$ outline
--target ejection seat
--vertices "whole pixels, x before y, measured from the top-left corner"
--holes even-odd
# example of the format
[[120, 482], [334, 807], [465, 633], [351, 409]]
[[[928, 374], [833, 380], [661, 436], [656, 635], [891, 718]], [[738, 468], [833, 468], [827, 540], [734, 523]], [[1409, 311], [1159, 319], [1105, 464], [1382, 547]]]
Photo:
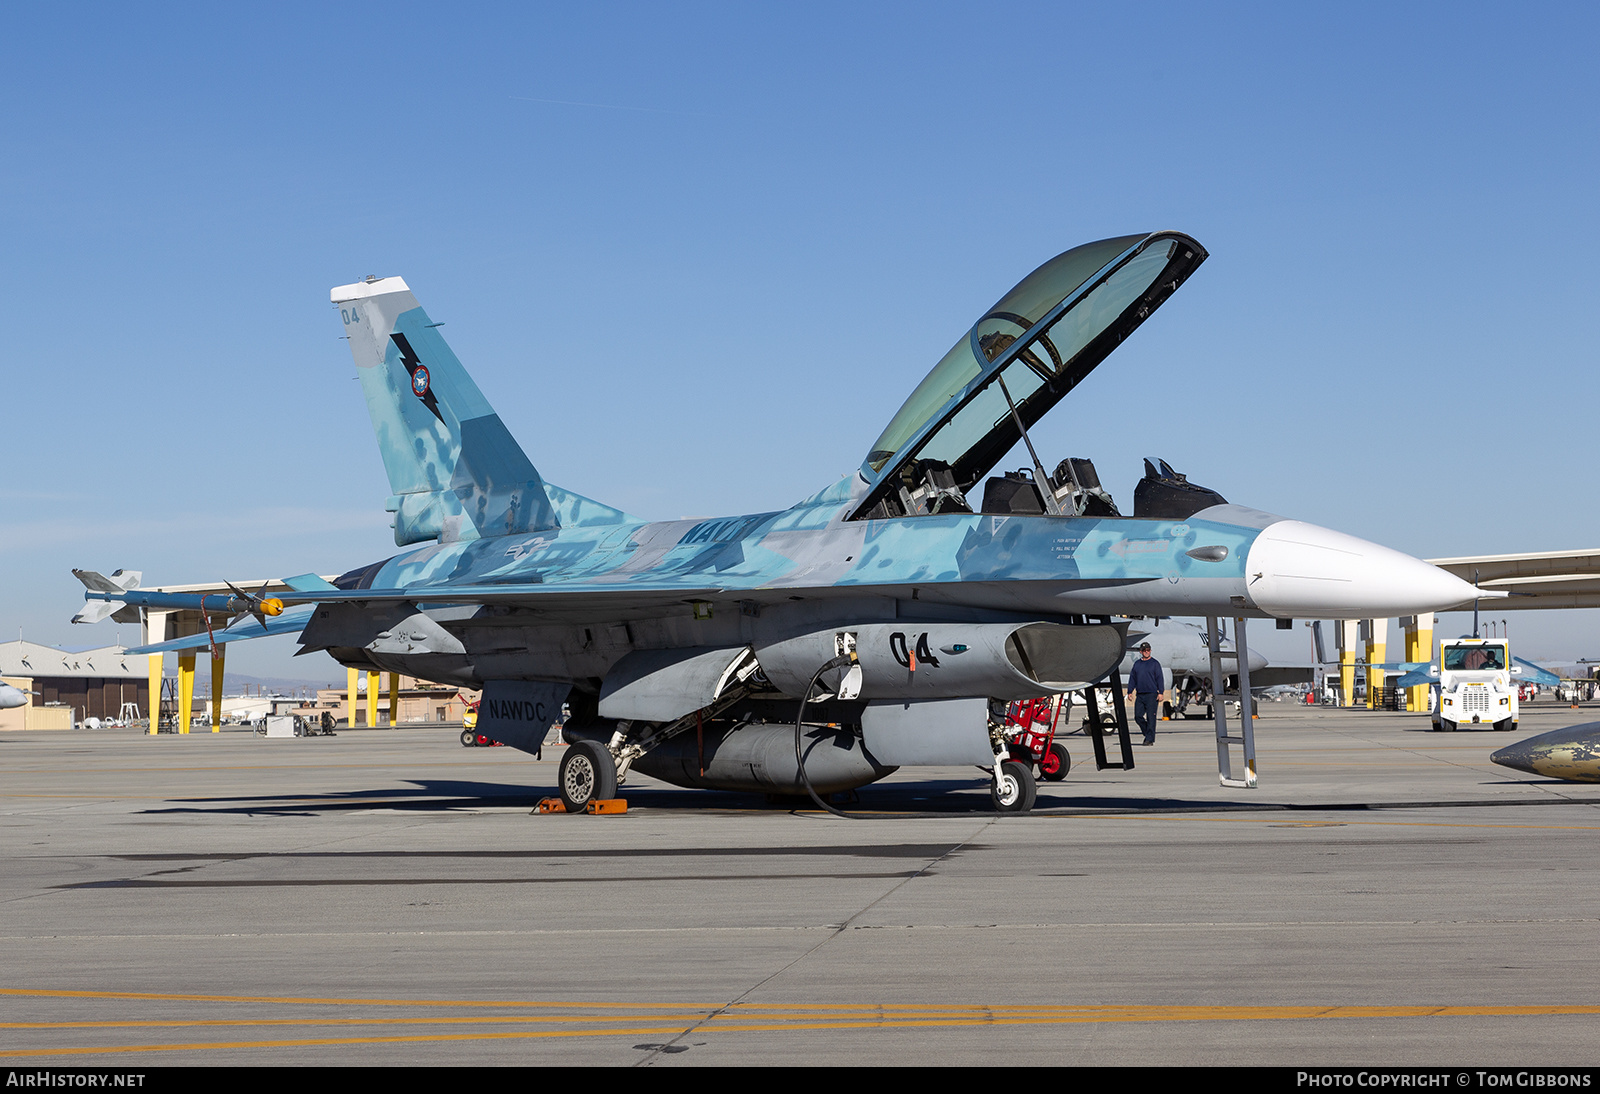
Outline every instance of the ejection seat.
[[[1092, 461], [1086, 458], [1063, 459], [1048, 480], [1062, 513], [1090, 516], [1116, 517], [1120, 514], [1110, 494], [1102, 487]], [[985, 485], [982, 513], [992, 515], [1043, 514], [1046, 508], [1033, 472], [1025, 468], [988, 479]]]
[[1188, 482], [1186, 476], [1175, 471], [1164, 460], [1145, 458], [1145, 476], [1136, 486], [1134, 496], [1134, 517], [1141, 518], [1184, 520], [1201, 510], [1214, 505], [1227, 504], [1226, 499], [1216, 491]]
[[929, 459], [917, 461], [910, 469], [898, 491], [901, 510], [905, 515], [924, 515], [942, 513], [968, 513], [972, 511], [948, 464], [942, 461]]

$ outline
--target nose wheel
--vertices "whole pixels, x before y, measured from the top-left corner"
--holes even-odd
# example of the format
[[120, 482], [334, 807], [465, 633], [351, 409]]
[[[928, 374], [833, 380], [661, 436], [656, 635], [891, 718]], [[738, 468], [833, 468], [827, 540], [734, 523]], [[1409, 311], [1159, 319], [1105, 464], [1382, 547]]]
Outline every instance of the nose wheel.
[[1034, 804], [1036, 795], [1036, 784], [1028, 767], [1014, 761], [1006, 761], [997, 766], [991, 788], [992, 801], [997, 812], [1018, 813], [1028, 812]]

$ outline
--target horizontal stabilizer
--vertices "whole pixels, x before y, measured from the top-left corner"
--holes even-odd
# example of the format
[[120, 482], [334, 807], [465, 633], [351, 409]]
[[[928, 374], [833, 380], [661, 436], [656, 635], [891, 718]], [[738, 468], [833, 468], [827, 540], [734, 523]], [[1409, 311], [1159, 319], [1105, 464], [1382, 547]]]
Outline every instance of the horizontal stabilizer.
[[[315, 605], [305, 605], [285, 611], [277, 617], [266, 617], [264, 623], [248, 615], [242, 616], [228, 627], [214, 631], [214, 642], [219, 645], [285, 634], [298, 634], [306, 625], [315, 609]], [[204, 632], [190, 636], [127, 650], [128, 654], [156, 654], [209, 648], [213, 640], [213, 635]]]
[[464, 654], [465, 650], [460, 640], [409, 601], [382, 600], [374, 603], [322, 602], [301, 636], [301, 654], [337, 647], [355, 647], [382, 654]]

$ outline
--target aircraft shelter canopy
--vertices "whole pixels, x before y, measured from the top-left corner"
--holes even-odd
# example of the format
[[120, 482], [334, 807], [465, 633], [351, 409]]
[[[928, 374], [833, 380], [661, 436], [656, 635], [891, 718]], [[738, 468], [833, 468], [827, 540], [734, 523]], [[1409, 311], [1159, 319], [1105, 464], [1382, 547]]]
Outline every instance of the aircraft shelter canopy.
[[963, 490], [992, 469], [1021, 437], [1005, 397], [1008, 393], [1025, 426], [1038, 421], [1168, 297], [1208, 255], [1194, 239], [1171, 231], [1106, 239], [1069, 250], [1040, 266], [1000, 299], [941, 360], [909, 396], [870, 451], [860, 470], [872, 487], [857, 514], [864, 513], [924, 462], [947, 465]]

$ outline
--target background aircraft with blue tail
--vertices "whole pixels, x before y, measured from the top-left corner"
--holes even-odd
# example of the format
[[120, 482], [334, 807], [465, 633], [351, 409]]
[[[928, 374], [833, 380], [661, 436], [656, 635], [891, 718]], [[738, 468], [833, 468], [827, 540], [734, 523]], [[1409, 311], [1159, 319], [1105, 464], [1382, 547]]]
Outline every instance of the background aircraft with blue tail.
[[[1400, 674], [1384, 680], [1386, 686], [1398, 688], [1437, 686], [1440, 676], [1439, 662], [1435, 660], [1428, 662], [1388, 662], [1375, 664], [1369, 667]], [[1549, 688], [1559, 687], [1562, 681], [1558, 675], [1524, 658], [1512, 657], [1513, 671], [1520, 677], [1518, 682]]]
[[[210, 611], [237, 616], [215, 642], [297, 631], [303, 652], [326, 649], [341, 664], [483, 689], [479, 731], [533, 752], [565, 704], [570, 710], [559, 788], [570, 809], [610, 795], [631, 769], [684, 786], [785, 793], [841, 791], [867, 784], [901, 766], [960, 763], [986, 768], [997, 808], [1022, 811], [1032, 803], [1032, 776], [1008, 758], [994, 710], [1002, 701], [1082, 688], [1114, 671], [1124, 655], [1127, 624], [1112, 615], [1361, 618], [1445, 610], [1473, 599], [1473, 586], [1424, 562], [1353, 536], [1234, 504], [1152, 461], [1126, 517], [1100, 486], [1090, 460], [1066, 459], [1047, 472], [1027, 432], [1183, 285], [1208, 255], [1194, 239], [1171, 231], [1090, 242], [1049, 260], [989, 308], [916, 387], [855, 472], [782, 510], [710, 520], [646, 521], [544, 480], [400, 277], [372, 278], [333, 290], [389, 479], [397, 554], [327, 580], [309, 574], [286, 579], [271, 595], [242, 588], [210, 596]], [[121, 610], [199, 607], [196, 594], [147, 592], [86, 571], [86, 623]], [[1020, 442], [1029, 467], [993, 474]]]

